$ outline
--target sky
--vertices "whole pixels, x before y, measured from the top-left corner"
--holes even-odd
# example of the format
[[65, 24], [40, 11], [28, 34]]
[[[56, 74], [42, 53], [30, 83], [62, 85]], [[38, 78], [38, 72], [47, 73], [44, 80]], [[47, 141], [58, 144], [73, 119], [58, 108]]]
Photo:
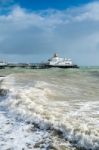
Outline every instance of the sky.
[[99, 0], [0, 0], [0, 59], [5, 60], [9, 62], [40, 62], [45, 61], [51, 57], [52, 57], [53, 53], [58, 53], [61, 57], [72, 58], [73, 62], [79, 65], [94, 66], [99, 65]]

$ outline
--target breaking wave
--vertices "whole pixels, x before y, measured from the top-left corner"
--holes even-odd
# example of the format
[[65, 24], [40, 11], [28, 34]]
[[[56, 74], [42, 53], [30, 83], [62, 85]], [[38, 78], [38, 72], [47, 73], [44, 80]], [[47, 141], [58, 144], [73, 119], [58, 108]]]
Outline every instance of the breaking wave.
[[[5, 108], [19, 120], [22, 119], [26, 123], [34, 126], [38, 129], [44, 132], [50, 133], [52, 137], [51, 138], [58, 136], [58, 141], [65, 140], [65, 142], [69, 142], [71, 149], [76, 148], [80, 148], [88, 150], [98, 150], [99, 148], [99, 103], [98, 98], [93, 96], [95, 95], [97, 96], [97, 92], [93, 91], [90, 90], [89, 87], [84, 87], [87, 89], [82, 89], [83, 84], [81, 87], [75, 86], [75, 82], [72, 83], [72, 84], [67, 81], [69, 80], [64, 80], [65, 82], [64, 84], [60, 84], [57, 80], [54, 80], [54, 82], [38, 80], [35, 79], [31, 81], [29, 77], [27, 84], [22, 81], [22, 78], [18, 74], [16, 75], [10, 75], [6, 77], [3, 78], [1, 83], [1, 89], [7, 90], [7, 94], [4, 100], [0, 102], [0, 106], [2, 106]], [[89, 98], [91, 97], [92, 99]], [[94, 102], [93, 100], [94, 97]]]

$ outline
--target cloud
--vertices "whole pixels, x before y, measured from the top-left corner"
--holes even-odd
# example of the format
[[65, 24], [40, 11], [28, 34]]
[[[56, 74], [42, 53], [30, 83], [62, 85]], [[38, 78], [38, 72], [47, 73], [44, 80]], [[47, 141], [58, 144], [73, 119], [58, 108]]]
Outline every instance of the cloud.
[[19, 6], [13, 6], [10, 11], [6, 14], [4, 14], [0, 15], [0, 54], [5, 56], [10, 55], [16, 57], [14, 56], [20, 55], [20, 57], [37, 56], [38, 56], [38, 59], [42, 59], [46, 57], [47, 57], [55, 52], [59, 52], [62, 55], [66, 55], [71, 57], [77, 62], [81, 64], [91, 64], [92, 58], [94, 61], [94, 65], [99, 64], [99, 62], [95, 60], [98, 59], [99, 51], [99, 3], [97, 2], [93, 2], [95, 3], [90, 3], [82, 6], [64, 10], [60, 11], [61, 10], [52, 10], [34, 11], [30, 11], [26, 9], [24, 9]]

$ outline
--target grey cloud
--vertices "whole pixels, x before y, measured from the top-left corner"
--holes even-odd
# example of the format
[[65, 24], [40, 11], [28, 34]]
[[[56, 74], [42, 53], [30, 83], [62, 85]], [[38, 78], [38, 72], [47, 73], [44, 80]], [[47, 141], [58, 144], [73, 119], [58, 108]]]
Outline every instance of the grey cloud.
[[[35, 56], [35, 57], [38, 55], [47, 56], [57, 51], [58, 52], [63, 55], [67, 55], [72, 57], [75, 61], [77, 61], [82, 64], [87, 63], [88, 65], [88, 59], [90, 64], [93, 56], [93, 59], [97, 58], [99, 54], [98, 48], [97, 48], [99, 44], [99, 19], [98, 21], [99, 14], [98, 9], [99, 5], [98, 1], [97, 3], [91, 3], [82, 7], [69, 9], [67, 10], [61, 11], [53, 10], [49, 10], [46, 12], [43, 11], [39, 12], [28, 12], [27, 10], [23, 9], [18, 6], [17, 7], [13, 7], [11, 13], [10, 11], [8, 15], [1, 15], [0, 18], [0, 53], [3, 55], [10, 55], [17, 56], [21, 55], [22, 57]], [[96, 60], [95, 63], [97, 63]]]

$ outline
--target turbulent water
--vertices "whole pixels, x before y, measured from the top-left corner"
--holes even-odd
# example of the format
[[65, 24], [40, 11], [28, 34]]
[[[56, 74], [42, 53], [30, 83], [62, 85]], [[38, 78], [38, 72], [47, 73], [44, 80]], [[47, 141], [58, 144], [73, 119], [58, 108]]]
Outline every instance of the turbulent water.
[[0, 88], [5, 92], [1, 93], [0, 100], [0, 150], [27, 150], [31, 149], [36, 150], [99, 150], [99, 68], [92, 68], [70, 69], [45, 69], [37, 70], [21, 69], [15, 68], [17, 69], [8, 69], [0, 70], [0, 76], [4, 75], [6, 77], [0, 77]]

